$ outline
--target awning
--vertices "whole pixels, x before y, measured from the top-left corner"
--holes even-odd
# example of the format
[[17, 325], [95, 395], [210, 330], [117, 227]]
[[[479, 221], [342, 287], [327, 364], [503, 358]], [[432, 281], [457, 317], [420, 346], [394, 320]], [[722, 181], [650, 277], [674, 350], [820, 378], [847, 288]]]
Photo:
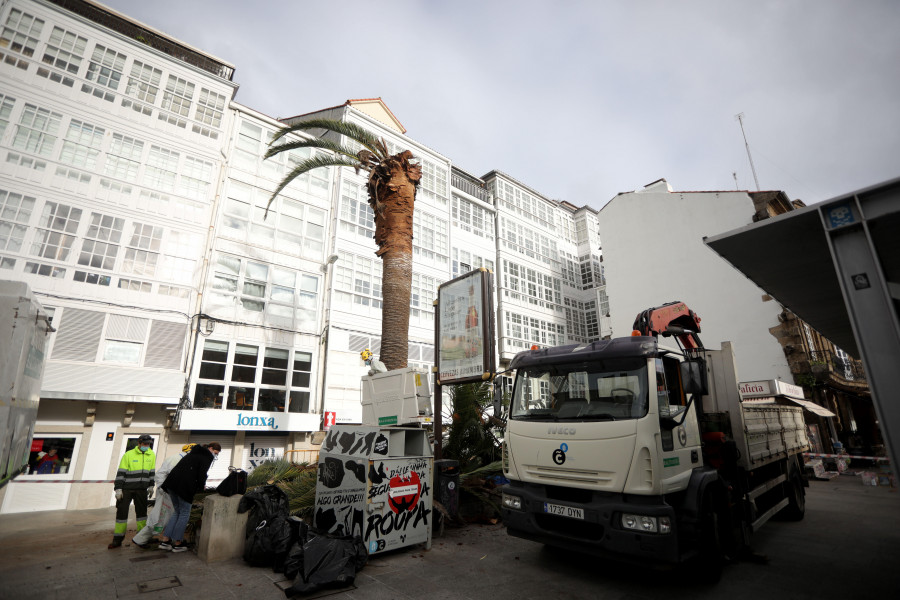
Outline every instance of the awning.
[[823, 407], [810, 401], [784, 397], [784, 399], [797, 404], [809, 411], [817, 415], [824, 417], [835, 417], [836, 414]]

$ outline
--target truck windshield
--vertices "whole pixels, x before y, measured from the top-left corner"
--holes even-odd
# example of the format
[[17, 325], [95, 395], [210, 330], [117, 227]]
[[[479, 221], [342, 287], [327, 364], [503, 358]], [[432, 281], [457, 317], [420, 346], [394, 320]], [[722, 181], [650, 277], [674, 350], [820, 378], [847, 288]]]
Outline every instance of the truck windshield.
[[648, 413], [648, 397], [647, 364], [645, 359], [620, 359], [596, 364], [543, 365], [522, 369], [517, 372], [511, 408], [511, 419], [561, 420], [620, 420], [641, 418]]

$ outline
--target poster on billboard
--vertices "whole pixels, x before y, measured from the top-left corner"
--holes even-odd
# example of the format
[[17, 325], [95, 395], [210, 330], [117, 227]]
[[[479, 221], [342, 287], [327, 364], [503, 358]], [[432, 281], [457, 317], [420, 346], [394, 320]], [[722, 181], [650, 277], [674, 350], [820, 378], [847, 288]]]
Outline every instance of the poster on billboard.
[[437, 366], [440, 384], [475, 382], [490, 379], [495, 372], [495, 341], [493, 302], [493, 274], [483, 267], [440, 285], [438, 289], [437, 308], [435, 312], [436, 328]]

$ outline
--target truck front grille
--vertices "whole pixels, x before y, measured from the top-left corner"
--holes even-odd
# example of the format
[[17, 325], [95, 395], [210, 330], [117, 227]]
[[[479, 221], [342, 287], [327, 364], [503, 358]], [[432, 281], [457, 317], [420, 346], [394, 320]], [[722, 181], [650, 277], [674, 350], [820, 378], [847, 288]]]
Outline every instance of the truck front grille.
[[595, 470], [568, 469], [556, 467], [552, 468], [525, 464], [524, 469], [526, 475], [537, 481], [547, 484], [577, 485], [591, 489], [604, 490], [609, 489], [613, 482], [615, 473]]

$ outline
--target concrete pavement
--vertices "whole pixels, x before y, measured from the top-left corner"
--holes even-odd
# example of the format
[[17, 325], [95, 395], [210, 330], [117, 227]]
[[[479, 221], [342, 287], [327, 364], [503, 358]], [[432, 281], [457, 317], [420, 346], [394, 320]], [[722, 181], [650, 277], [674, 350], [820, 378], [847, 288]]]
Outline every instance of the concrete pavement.
[[[583, 556], [573, 556], [508, 536], [501, 525], [450, 529], [427, 552], [421, 545], [373, 557], [358, 575], [355, 588], [323, 593], [334, 599], [476, 599], [619, 598], [713, 598], [746, 599], [890, 597], [900, 586], [900, 494], [892, 488], [862, 486], [860, 478], [846, 475], [831, 481], [812, 481], [808, 491], [806, 520], [798, 523], [772, 522], [754, 537], [754, 550], [768, 557], [768, 564], [742, 563], [728, 566], [721, 582], [715, 586], [702, 586], [690, 581], [684, 569], [651, 569]], [[0, 598], [100, 600], [110, 598], [285, 599], [282, 587], [288, 587], [283, 575], [246, 565], [240, 558], [207, 565], [190, 552], [179, 554], [141, 550], [130, 543], [133, 525], [122, 548], [107, 551], [115, 512], [113, 508], [85, 511], [54, 511], [0, 516]]]

